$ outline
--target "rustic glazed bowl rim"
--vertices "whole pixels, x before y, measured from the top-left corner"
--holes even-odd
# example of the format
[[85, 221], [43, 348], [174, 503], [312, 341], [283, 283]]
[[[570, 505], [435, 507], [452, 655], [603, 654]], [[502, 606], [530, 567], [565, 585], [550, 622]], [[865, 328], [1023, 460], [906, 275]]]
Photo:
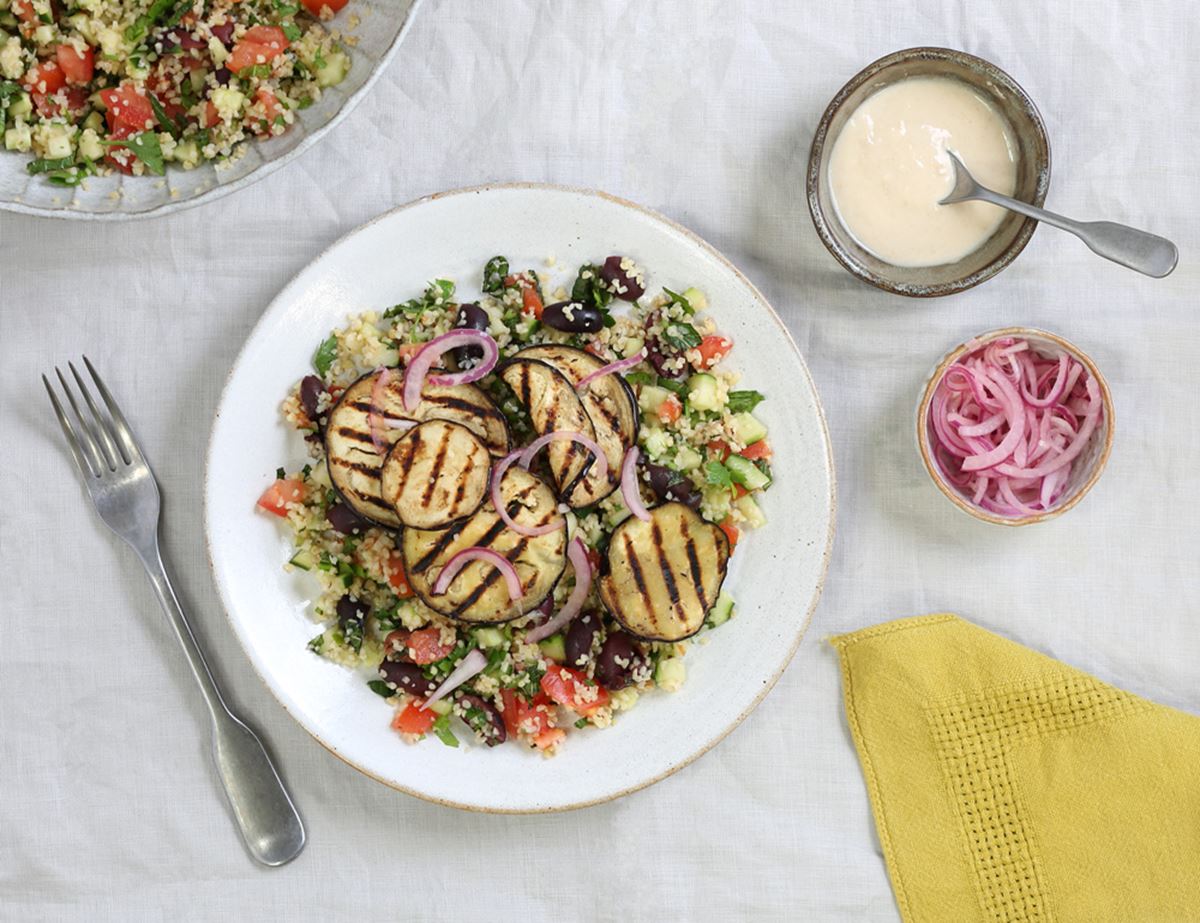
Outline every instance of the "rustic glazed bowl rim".
[[1023, 221], [1014, 240], [990, 262], [961, 278], [935, 284], [898, 283], [876, 272], [862, 263], [838, 241], [830, 229], [830, 224], [839, 221], [835, 214], [827, 216], [819, 198], [820, 182], [823, 176], [822, 157], [831, 124], [852, 94], [882, 73], [896, 66], [915, 59], [954, 62], [991, 81], [1012, 97], [1027, 114], [1034, 126], [1044, 154], [1037, 164], [1037, 184], [1032, 204], [1043, 207], [1048, 190], [1051, 172], [1051, 148], [1045, 124], [1037, 107], [1027, 92], [1009, 74], [987, 60], [959, 50], [934, 46], [919, 46], [893, 52], [870, 63], [851, 78], [835, 95], [826, 108], [815, 132], [810, 152], [806, 186], [808, 207], [815, 228], [823, 244], [847, 271], [861, 280], [890, 293], [912, 297], [938, 297], [966, 290], [988, 280], [1008, 266], [1024, 249], [1039, 223], [1028, 217]]
[[[917, 441], [921, 458], [926, 471], [941, 493], [959, 508], [973, 517], [992, 524], [1014, 527], [1029, 525], [1055, 518], [1073, 508], [1091, 489], [1104, 471], [1112, 449], [1115, 429], [1114, 403], [1108, 383], [1091, 357], [1074, 344], [1062, 337], [1039, 328], [1014, 326], [993, 330], [973, 337], [955, 347], [940, 360], [926, 383], [916, 415]], [[1094, 462], [1086, 480], [1068, 501], [1045, 512], [1019, 517], [999, 516], [974, 505], [945, 480], [933, 456], [928, 433], [928, 420], [933, 396], [946, 370], [966, 353], [1002, 337], [1035, 338], [1051, 342], [1082, 363], [1095, 380], [1100, 390], [1104, 416], [1102, 430], [1093, 433], [1089, 440], [1104, 439], [1101, 452]]]

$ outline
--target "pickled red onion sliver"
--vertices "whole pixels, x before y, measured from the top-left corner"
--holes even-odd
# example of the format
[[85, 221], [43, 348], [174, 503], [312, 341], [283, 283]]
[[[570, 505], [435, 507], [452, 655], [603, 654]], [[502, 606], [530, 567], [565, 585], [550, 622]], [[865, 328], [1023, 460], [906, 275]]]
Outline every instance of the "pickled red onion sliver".
[[567, 555], [575, 571], [575, 586], [560, 612], [547, 622], [531, 630], [524, 639], [526, 643], [535, 643], [554, 634], [574, 619], [581, 610], [590, 589], [593, 576], [591, 564], [588, 559], [586, 547], [579, 537], [574, 537], [568, 546]]
[[388, 445], [380, 433], [380, 418], [385, 416], [376, 410], [382, 406], [384, 394], [392, 371], [388, 368], [384, 367], [379, 369], [376, 380], [373, 385], [370, 397], [370, 409], [367, 415], [368, 428], [374, 448], [379, 455], [386, 455], [388, 451]]
[[541, 526], [534, 527], [522, 525], [510, 517], [505, 505], [501, 489], [501, 482], [506, 471], [523, 453], [525, 449], [518, 449], [505, 456], [493, 465], [491, 476], [490, 497], [494, 510], [507, 527], [521, 535], [528, 537], [534, 537], [550, 533], [563, 527], [566, 521], [560, 516]]
[[445, 593], [455, 577], [466, 565], [475, 560], [484, 561], [499, 570], [505, 581], [511, 601], [515, 602], [523, 598], [524, 593], [520, 579], [513, 565], [506, 557], [491, 549], [474, 545], [454, 554], [443, 567], [433, 587], [433, 595], [441, 595]]
[[455, 668], [425, 701], [420, 706], [421, 711], [427, 709], [434, 703], [438, 701], [485, 669], [487, 665], [487, 657], [476, 647], [465, 655]]
[[627, 451], [622, 465], [620, 487], [623, 500], [630, 513], [640, 520], [649, 521], [651, 517], [641, 499], [637, 476], [637, 464], [641, 453], [637, 446], [633, 446]]
[[543, 447], [553, 442], [567, 440], [581, 444], [594, 456], [597, 473], [600, 478], [606, 478], [608, 471], [608, 461], [604, 450], [592, 439], [576, 431], [557, 430], [538, 437], [523, 450], [520, 456], [520, 463], [521, 467], [528, 469], [537, 453]]
[[407, 367], [404, 379], [403, 402], [405, 410], [413, 411], [419, 403], [422, 389], [429, 371], [442, 354], [452, 349], [467, 346], [482, 347], [484, 354], [483, 359], [472, 369], [456, 373], [428, 377], [432, 385], [447, 386], [470, 383], [480, 380], [493, 370], [499, 359], [499, 349], [494, 339], [486, 332], [466, 329], [459, 329], [442, 334], [425, 343], [413, 356]]
[[1006, 516], [1039, 515], [1053, 508], [1066, 495], [1072, 465], [1085, 449], [1104, 418], [1100, 387], [1081, 362], [1068, 355], [1044, 356], [1027, 340], [1002, 337], [963, 356], [945, 371], [930, 401], [928, 432], [936, 465], [945, 478], [977, 507]]
[[576, 391], [585, 391], [593, 381], [606, 375], [621, 372], [637, 365], [643, 360], [645, 352], [644, 347], [633, 356], [608, 364], [585, 376], [576, 386]]

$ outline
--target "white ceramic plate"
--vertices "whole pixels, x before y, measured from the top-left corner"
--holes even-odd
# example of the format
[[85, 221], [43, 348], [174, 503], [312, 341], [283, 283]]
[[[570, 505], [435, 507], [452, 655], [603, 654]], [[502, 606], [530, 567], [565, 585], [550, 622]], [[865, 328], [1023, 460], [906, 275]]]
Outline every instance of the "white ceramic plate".
[[[258, 672], [292, 716], [337, 756], [379, 781], [435, 802], [488, 811], [530, 812], [576, 808], [620, 796], [659, 780], [711, 748], [749, 713], [783, 672], [805, 631], [824, 579], [833, 532], [834, 494], [831, 451], [820, 403], [807, 369], [782, 322], [748, 280], [708, 244], [653, 212], [596, 192], [513, 184], [434, 195], [388, 213], [342, 239], [298, 276], [268, 308], [238, 357], [222, 397], [211, 437], [205, 493], [207, 540], [216, 583], [237, 635]], [[709, 296], [710, 313], [736, 344], [729, 363], [744, 370], [743, 384], [768, 395], [756, 412], [770, 428], [776, 482], [763, 499], [768, 525], [742, 538], [725, 585], [737, 601], [737, 616], [687, 655], [688, 680], [679, 693], [652, 692], [607, 729], [571, 733], [553, 760], [516, 746], [447, 748], [434, 739], [409, 747], [388, 727], [392, 711], [358, 676], [305, 650], [316, 629], [309, 615], [310, 577], [281, 569], [291, 554], [285, 530], [271, 517], [255, 513], [254, 503], [279, 466], [297, 467], [306, 457], [301, 437], [282, 423], [278, 408], [290, 385], [309, 371], [313, 348], [352, 313], [382, 308], [411, 297], [435, 276], [456, 279], [462, 296], [476, 292], [484, 261], [500, 252], [514, 265], [539, 266], [552, 253], [562, 273], [615, 252], [631, 256], [646, 268], [648, 288], [697, 286]]]
[[[121, 220], [164, 215], [216, 199], [250, 185], [299, 156], [352, 111], [393, 56], [416, 13], [420, 0], [353, 0], [327, 26], [357, 39], [357, 44], [347, 48], [352, 64], [345, 81], [326, 90], [316, 105], [297, 113], [296, 123], [284, 134], [266, 141], [248, 143], [243, 156], [220, 169], [209, 163], [188, 171], [168, 166], [166, 177], [132, 177], [116, 173], [103, 177], [92, 177], [75, 189], [52, 186], [40, 176], [28, 176], [26, 166], [33, 156], [0, 151], [0, 209], [48, 217], [93, 220]], [[350, 27], [355, 15], [360, 25]]]

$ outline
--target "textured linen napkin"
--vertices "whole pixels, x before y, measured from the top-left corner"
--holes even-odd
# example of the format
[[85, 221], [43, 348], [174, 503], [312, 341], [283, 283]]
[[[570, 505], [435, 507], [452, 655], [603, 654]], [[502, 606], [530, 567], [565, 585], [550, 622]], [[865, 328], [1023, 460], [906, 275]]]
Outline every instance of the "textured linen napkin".
[[831, 639], [841, 659], [846, 714], [868, 787], [877, 830], [900, 912], [908, 921], [1200, 921], [1200, 718], [1140, 698], [949, 614], [896, 620]]

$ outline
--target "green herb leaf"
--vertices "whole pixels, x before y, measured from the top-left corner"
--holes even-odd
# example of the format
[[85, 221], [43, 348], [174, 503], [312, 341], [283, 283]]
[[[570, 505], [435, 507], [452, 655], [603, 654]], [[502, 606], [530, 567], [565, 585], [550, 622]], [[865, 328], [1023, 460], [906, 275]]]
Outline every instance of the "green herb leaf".
[[281, 480], [286, 477], [286, 473], [284, 467], [280, 467], [276, 469], [276, 479]]
[[657, 386], [680, 397], [686, 397], [688, 392], [688, 388], [685, 382], [675, 380], [662, 377], [657, 378]]
[[770, 465], [766, 459], [761, 458], [753, 460], [753, 464], [768, 478], [769, 483], [760, 489], [765, 490], [770, 486], [770, 481], [773, 481], [773, 475]]
[[574, 722], [574, 726], [578, 729], [582, 729], [588, 726], [589, 722], [587, 718], [580, 718]]
[[657, 384], [657, 376], [651, 372], [637, 371], [626, 374], [625, 379], [629, 384], [638, 386], [653, 385]]
[[695, 313], [694, 307], [690, 304], [689, 300], [682, 295], [664, 287], [663, 291], [669, 297], [668, 306], [676, 304], [682, 307], [686, 314], [691, 315]]
[[102, 140], [101, 143], [110, 146], [128, 148], [138, 159], [143, 161], [150, 173], [160, 176], [165, 174], [164, 160], [157, 134], [149, 131], [145, 131], [123, 139]]
[[378, 695], [384, 698], [389, 698], [396, 695], [396, 691], [392, 689], [382, 680], [371, 680], [366, 684], [370, 689]]
[[154, 93], [148, 92], [146, 95], [149, 100], [156, 119], [160, 126], [174, 137], [179, 138], [182, 132], [182, 127], [173, 120], [168, 114]]
[[324, 633], [321, 633], [310, 640], [307, 645], [308, 650], [318, 654], [320, 654], [323, 648], [325, 637]]
[[665, 342], [676, 349], [681, 351], [698, 347], [701, 341], [701, 336], [691, 324], [680, 322], [671, 322], [665, 328], [662, 335]]
[[433, 731], [438, 738], [444, 745], [457, 748], [459, 743], [449, 726], [449, 714], [439, 716], [433, 724]]
[[720, 462], [714, 460], [708, 462], [705, 466], [705, 472], [706, 482], [711, 485], [715, 485], [728, 489], [732, 488], [732, 478], [728, 468]]
[[126, 28], [124, 35], [127, 41], [135, 43], [140, 42], [146, 35], [151, 27], [169, 14], [177, 0], [154, 0], [146, 12], [136, 18], [132, 24]]
[[754, 390], [739, 390], [728, 392], [728, 408], [731, 413], [748, 412], [752, 411], [759, 403], [765, 399], [763, 394]]
[[392, 318], [403, 314], [414, 317], [432, 309], [441, 309], [448, 306], [454, 294], [455, 284], [448, 280], [438, 279], [430, 283], [427, 287], [421, 298], [411, 300], [395, 305], [384, 312], [384, 318]]
[[293, 23], [283, 23], [282, 30], [290, 42], [294, 42], [300, 38], [302, 34], [302, 30]]
[[54, 159], [37, 159], [27, 163], [26, 168], [28, 174], [33, 175], [63, 170], [73, 165], [73, 158], [69, 156], [64, 158]]
[[318, 374], [324, 377], [337, 357], [338, 351], [338, 342], [336, 336], [332, 335], [320, 344], [313, 357], [313, 364]]
[[297, 109], [302, 110], [307, 109], [313, 105], [314, 101], [311, 96], [304, 96], [297, 101]]
[[604, 283], [596, 266], [591, 264], [584, 264], [580, 269], [572, 288], [571, 300], [593, 306], [603, 312], [613, 300], [614, 296]]
[[507, 258], [503, 256], [495, 256], [488, 261], [484, 269], [482, 289], [485, 293], [498, 294], [502, 292], [504, 287], [504, 279], [509, 273], [509, 264]]

